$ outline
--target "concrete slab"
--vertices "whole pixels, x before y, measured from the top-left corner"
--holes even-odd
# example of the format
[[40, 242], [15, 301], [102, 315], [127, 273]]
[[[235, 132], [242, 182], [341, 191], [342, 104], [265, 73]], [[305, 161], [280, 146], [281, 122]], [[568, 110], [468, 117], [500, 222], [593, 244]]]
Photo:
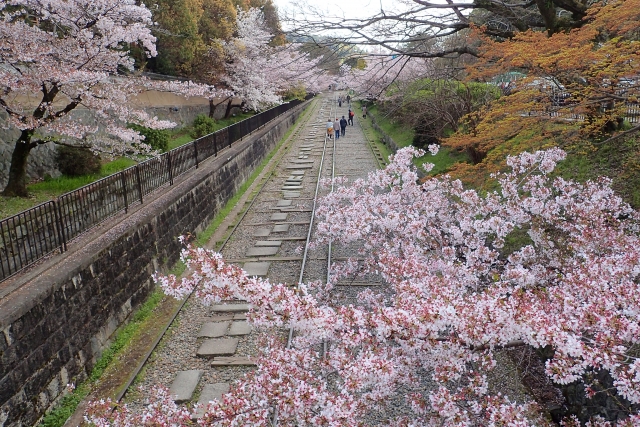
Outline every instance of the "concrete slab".
[[252, 307], [248, 304], [244, 303], [240, 303], [238, 304], [217, 304], [210, 307], [213, 312], [222, 312], [229, 313], [244, 312], [248, 311]]
[[309, 156], [301, 155], [297, 158], [300, 159], [307, 159], [308, 157]]
[[279, 200], [276, 205], [278, 207], [284, 207], [291, 206], [292, 202], [291, 200]]
[[266, 240], [264, 241], [257, 241], [255, 245], [257, 247], [269, 247], [273, 246], [274, 247], [280, 247], [282, 242], [278, 240]]
[[232, 322], [228, 321], [223, 322], [208, 322], [203, 324], [198, 334], [198, 337], [216, 338], [224, 336], [227, 333], [229, 326]]
[[280, 224], [274, 226], [272, 231], [275, 233], [282, 232], [288, 232], [289, 230], [289, 224]]
[[218, 314], [211, 316], [207, 319], [213, 322], [218, 322], [232, 320], [234, 319], [234, 314]]
[[300, 175], [296, 176], [297, 175], [290, 175], [287, 179], [287, 181], [302, 181], [302, 180], [304, 177]]
[[243, 268], [248, 276], [251, 277], [255, 276], [262, 277], [267, 277], [269, 267], [271, 263], [269, 262], [247, 262], [243, 264]]
[[283, 197], [286, 198], [296, 198], [300, 197], [300, 192], [298, 191], [284, 191], [283, 193]]
[[279, 247], [252, 247], [254, 248], [249, 248], [246, 253], [247, 258], [248, 257], [254, 257], [269, 256], [276, 255], [279, 249]]
[[300, 165], [312, 164], [316, 161], [314, 160], [309, 160], [293, 159], [295, 160], [291, 160], [291, 163], [299, 164]]
[[269, 235], [270, 233], [270, 229], [266, 228], [260, 228], [256, 230], [255, 229], [253, 236], [256, 237], [265, 237]]
[[284, 185], [282, 188], [282, 190], [287, 191], [295, 190], [299, 190], [303, 189], [303, 186], [297, 185]]
[[222, 395], [228, 393], [230, 387], [230, 383], [217, 383], [213, 384], [205, 384], [201, 392], [200, 397], [198, 401], [198, 408], [195, 414], [195, 418], [202, 418], [206, 412], [209, 402], [222, 399]]
[[291, 165], [286, 167], [285, 169], [312, 169], [313, 165], [314, 164], [308, 164], [306, 165]]
[[242, 313], [243, 314], [235, 314], [234, 316], [234, 320], [246, 320], [247, 318], [246, 314]]
[[251, 334], [250, 333], [252, 329], [250, 325], [245, 321], [237, 321], [232, 323], [231, 327], [229, 330], [228, 335], [231, 336], [239, 336]]
[[271, 215], [270, 219], [273, 221], [284, 221], [287, 219], [288, 215], [288, 213], [275, 213]]
[[202, 357], [229, 356], [234, 354], [237, 348], [238, 342], [238, 338], [224, 338], [220, 339], [211, 339], [204, 341], [200, 347], [197, 351], [197, 356]]
[[305, 173], [306, 172], [302, 170], [296, 170], [298, 171], [293, 171], [292, 170], [291, 175], [304, 175]]
[[255, 360], [247, 356], [237, 356], [235, 357], [218, 357], [214, 358], [211, 362], [211, 366], [255, 366], [256, 364]]
[[189, 370], [187, 371], [179, 371], [170, 387], [169, 392], [173, 399], [177, 403], [183, 403], [191, 400], [191, 399], [199, 381], [203, 374], [203, 371], [199, 370]]

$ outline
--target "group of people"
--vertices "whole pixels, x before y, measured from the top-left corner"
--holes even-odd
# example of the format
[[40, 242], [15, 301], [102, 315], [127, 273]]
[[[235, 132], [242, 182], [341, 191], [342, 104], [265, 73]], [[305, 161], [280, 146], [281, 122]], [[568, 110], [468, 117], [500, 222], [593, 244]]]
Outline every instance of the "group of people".
[[327, 123], [327, 134], [330, 140], [335, 135], [336, 141], [341, 136], [345, 137], [346, 129], [348, 123], [344, 116], [340, 119], [336, 118], [334, 122], [330, 117]]
[[346, 100], [347, 104], [348, 102], [349, 108], [351, 105], [351, 96], [347, 94], [345, 99], [341, 94], [338, 98], [338, 103], [339, 107], [341, 107], [343, 102]]
[[[355, 114], [349, 107], [347, 120], [344, 115], [340, 120], [336, 117], [335, 121], [329, 118], [327, 124], [327, 135], [331, 140], [335, 136], [336, 140], [340, 138], [340, 136], [345, 136], [347, 124], [353, 126], [354, 122], [353, 121]], [[344, 99], [348, 103], [350, 107], [351, 98], [348, 94], [345, 99], [342, 95], [338, 97], [338, 104], [340, 108]]]

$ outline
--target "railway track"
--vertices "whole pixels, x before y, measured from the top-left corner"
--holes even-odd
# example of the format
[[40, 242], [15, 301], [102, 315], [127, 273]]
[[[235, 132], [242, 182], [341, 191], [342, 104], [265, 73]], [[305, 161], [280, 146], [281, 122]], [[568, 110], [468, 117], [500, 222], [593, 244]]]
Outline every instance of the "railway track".
[[[274, 156], [268, 169], [237, 213], [235, 221], [226, 226], [227, 232], [219, 235], [219, 244], [212, 243], [229, 261], [242, 265], [249, 275], [267, 277], [272, 281], [293, 284], [315, 280], [329, 281], [332, 260], [346, 259], [353, 254], [354, 248], [332, 245], [310, 248], [309, 244], [315, 230], [315, 209], [318, 198], [334, 189], [320, 186], [321, 179], [340, 176], [350, 179], [363, 178], [378, 165], [367, 140], [358, 126], [348, 126], [346, 136], [337, 140], [326, 138], [326, 120], [346, 115], [348, 107], [339, 108], [334, 96], [325, 95], [313, 102], [311, 109], [297, 125], [289, 141]], [[257, 340], [246, 321], [247, 305], [236, 300], [225, 305], [205, 306], [194, 298], [187, 298], [153, 353], [136, 374], [136, 381], [119, 396], [132, 410], [141, 409], [147, 396], [144, 391], [158, 384], [168, 387], [179, 403], [205, 403], [222, 395], [232, 383], [253, 368], [252, 356], [258, 351]], [[349, 298], [367, 286], [380, 283], [337, 283]], [[291, 329], [288, 333], [289, 345], [296, 332]], [[277, 426], [277, 412], [272, 423]]]

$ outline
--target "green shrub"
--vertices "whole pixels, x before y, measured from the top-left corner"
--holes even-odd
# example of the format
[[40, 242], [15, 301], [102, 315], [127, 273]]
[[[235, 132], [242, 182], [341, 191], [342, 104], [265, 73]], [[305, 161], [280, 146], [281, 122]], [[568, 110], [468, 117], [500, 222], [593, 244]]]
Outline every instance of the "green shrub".
[[96, 174], [100, 172], [101, 166], [100, 157], [89, 150], [85, 148], [77, 148], [59, 145], [57, 148], [56, 160], [58, 168], [64, 175], [71, 176], [78, 176]]
[[195, 119], [193, 123], [193, 128], [190, 134], [193, 138], [199, 138], [208, 134], [212, 133], [216, 131], [216, 124], [215, 120], [203, 114], [199, 114]]
[[134, 124], [129, 124], [128, 127], [142, 134], [145, 138], [143, 142], [151, 146], [155, 150], [159, 150], [163, 152], [167, 151], [169, 145], [170, 137], [170, 132], [165, 129], [153, 129], [145, 127], [140, 125]]

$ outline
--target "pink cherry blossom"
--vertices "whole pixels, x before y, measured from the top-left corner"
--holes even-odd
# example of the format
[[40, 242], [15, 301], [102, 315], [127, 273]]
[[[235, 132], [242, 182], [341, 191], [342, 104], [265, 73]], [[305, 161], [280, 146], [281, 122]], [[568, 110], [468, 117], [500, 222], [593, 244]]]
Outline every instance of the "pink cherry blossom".
[[[412, 148], [400, 150], [386, 169], [370, 173], [369, 177], [341, 187], [323, 199], [319, 209], [318, 242], [359, 244], [358, 258], [334, 265], [332, 281], [364, 274], [379, 274], [387, 285], [362, 291], [356, 304], [342, 304], [331, 283], [306, 283], [296, 289], [255, 277], [250, 278], [238, 267], [226, 264], [221, 255], [205, 249], [188, 246], [181, 255], [191, 274], [184, 279], [156, 274], [155, 279], [169, 294], [180, 298], [192, 290], [206, 302], [240, 297], [254, 306], [248, 320], [265, 335], [257, 369], [208, 410], [207, 425], [269, 425], [276, 412], [279, 425], [365, 426], [369, 415], [394, 410], [394, 398], [406, 399], [406, 409], [385, 423], [398, 426], [434, 425], [445, 426], [478, 425], [541, 426], [551, 424], [535, 401], [516, 401], [489, 386], [489, 379], [499, 362], [496, 356], [503, 349], [516, 346], [551, 347], [555, 353], [546, 363], [546, 374], [559, 385], [577, 381], [590, 369], [610, 371], [617, 393], [633, 403], [640, 403], [640, 365], [630, 348], [640, 342], [640, 308], [640, 215], [611, 190], [609, 179], [578, 183], [552, 176], [556, 163], [566, 156], [559, 148], [508, 158], [512, 171], [496, 175], [501, 189], [482, 195], [445, 176], [419, 183], [411, 160], [424, 152]], [[296, 332], [291, 348], [267, 331], [292, 326]], [[635, 426], [640, 419], [634, 412], [617, 426]], [[596, 417], [588, 425], [601, 427], [613, 424]], [[322, 342], [330, 342], [327, 354], [320, 352]], [[568, 418], [564, 425], [577, 425], [576, 418]]]

